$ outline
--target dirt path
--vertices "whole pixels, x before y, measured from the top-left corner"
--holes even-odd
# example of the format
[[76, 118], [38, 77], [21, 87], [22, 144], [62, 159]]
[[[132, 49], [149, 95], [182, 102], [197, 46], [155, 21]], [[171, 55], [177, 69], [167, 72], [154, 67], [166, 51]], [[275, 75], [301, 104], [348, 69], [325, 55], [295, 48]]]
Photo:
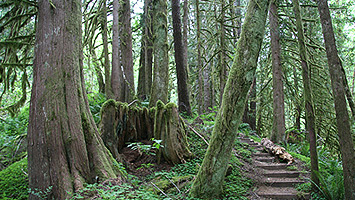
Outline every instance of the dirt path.
[[[274, 156], [268, 153], [264, 150], [263, 146], [255, 142], [251, 139], [245, 137], [243, 138], [238, 138], [241, 142], [249, 144], [249, 148], [253, 148], [257, 151], [252, 154], [252, 165], [254, 168], [254, 173], [257, 174], [253, 176], [256, 182], [256, 187], [252, 194], [250, 198], [253, 199], [310, 199], [310, 194], [302, 194], [295, 189], [297, 185], [305, 182], [305, 174], [300, 172], [296, 164], [292, 164], [288, 165], [285, 163], [280, 163], [278, 159]], [[294, 168], [296, 170], [290, 170], [290, 168]], [[295, 167], [288, 167], [293, 166]]]

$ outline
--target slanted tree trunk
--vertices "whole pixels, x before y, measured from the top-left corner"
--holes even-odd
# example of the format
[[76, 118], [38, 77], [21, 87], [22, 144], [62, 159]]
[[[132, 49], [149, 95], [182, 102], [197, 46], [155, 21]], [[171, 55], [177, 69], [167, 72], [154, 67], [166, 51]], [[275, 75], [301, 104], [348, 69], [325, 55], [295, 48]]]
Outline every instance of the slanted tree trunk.
[[269, 19], [270, 23], [271, 45], [272, 60], [273, 80], [273, 130], [271, 136], [271, 140], [275, 142], [280, 143], [285, 142], [285, 119], [284, 102], [283, 79], [283, 75], [281, 63], [281, 52], [280, 39], [279, 35], [280, 33], [279, 29], [278, 16], [278, 7], [275, 2], [272, 2], [270, 8]]
[[211, 140], [202, 164], [190, 191], [190, 196], [207, 199], [218, 198], [221, 193], [224, 180], [232, 149], [236, 136], [235, 132], [241, 122], [243, 113], [247, 99], [247, 95], [253, 82], [257, 64], [258, 56], [260, 51], [264, 33], [266, 20], [270, 1], [258, 0], [253, 1], [249, 1], [245, 19], [242, 30], [241, 36], [237, 45], [236, 54], [226, 85], [222, 101], [221, 107], [218, 113], [213, 131]]
[[134, 77], [133, 67], [132, 46], [132, 42], [131, 19], [131, 15], [130, 0], [120, 0], [119, 15], [119, 23], [120, 25], [119, 32], [121, 44], [120, 42], [121, 61], [123, 74], [123, 85], [120, 86], [124, 88], [124, 97], [119, 101], [128, 102], [133, 100], [135, 94]]
[[120, 100], [124, 99], [124, 89], [123, 85], [124, 83], [123, 74], [121, 66], [121, 62], [120, 58], [121, 58], [120, 46], [119, 25], [119, 0], [113, 0], [113, 15], [112, 36], [112, 61], [111, 82], [112, 90], [113, 94], [108, 98], [113, 99]]
[[325, 44], [330, 74], [335, 107], [336, 112], [337, 126], [339, 138], [340, 147], [342, 158], [342, 164], [343, 168], [344, 180], [345, 198], [346, 200], [355, 199], [355, 155], [354, 146], [350, 124], [347, 106], [345, 96], [344, 79], [341, 62], [337, 52], [337, 50], [332, 23], [327, 2], [328, 1], [322, 0], [317, 0], [318, 9], [320, 16]]
[[174, 42], [174, 48], [175, 52], [174, 54], [175, 58], [177, 78], [178, 96], [178, 100], [179, 112], [186, 113], [186, 115], [191, 116], [192, 114], [191, 110], [190, 101], [187, 83], [186, 65], [184, 65], [184, 48], [182, 38], [181, 30], [180, 7], [180, 1], [178, 0], [173, 0], [171, 1], [172, 9], [173, 30]]
[[151, 107], [155, 106], [157, 101], [160, 100], [166, 104], [168, 100], [169, 73], [169, 67], [168, 46], [167, 31], [168, 33], [167, 26], [167, 0], [152, 0], [153, 6], [152, 12], [153, 14], [153, 30], [154, 36], [153, 47], [154, 55], [154, 63], [153, 80], [150, 100], [149, 105]]
[[306, 117], [306, 130], [309, 134], [310, 148], [311, 166], [311, 170], [312, 190], [317, 192], [317, 185], [319, 185], [319, 179], [316, 174], [319, 170], [318, 163], [317, 147], [316, 143], [315, 120], [314, 106], [311, 86], [311, 82], [309, 68], [307, 58], [303, 25], [302, 23], [301, 12], [299, 2], [299, 0], [293, 0], [293, 7], [295, 15], [296, 21], [297, 32], [299, 48], [299, 52], [301, 61], [302, 71], [302, 75], [304, 90], [304, 97]]
[[51, 199], [67, 199], [75, 191], [83, 187], [84, 183], [92, 183], [109, 178], [116, 178], [120, 181], [118, 169], [113, 166], [117, 163], [105, 147], [98, 133], [96, 126], [89, 109], [84, 83], [82, 59], [81, 34], [81, 1], [77, 0], [66, 1], [56, 0], [49, 1], [42, 0], [38, 1], [38, 19], [36, 37], [36, 45], [33, 75], [34, 74], [29, 117], [28, 136], [28, 156], [29, 186], [32, 192], [28, 199], [39, 199], [36, 193], [49, 191], [46, 198]]

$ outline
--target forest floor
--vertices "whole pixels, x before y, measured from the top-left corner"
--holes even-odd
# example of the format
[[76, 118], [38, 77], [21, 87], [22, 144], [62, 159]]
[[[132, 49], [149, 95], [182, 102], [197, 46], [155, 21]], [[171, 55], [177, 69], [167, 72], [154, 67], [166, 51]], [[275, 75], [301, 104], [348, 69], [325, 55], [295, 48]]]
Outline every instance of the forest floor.
[[[274, 156], [266, 152], [260, 144], [242, 135], [236, 142], [236, 145], [233, 150], [233, 157], [226, 176], [225, 192], [222, 199], [309, 199], [309, 194], [302, 191], [302, 184], [306, 183], [309, 178], [308, 170], [301, 161], [297, 159], [290, 165], [283, 163]], [[166, 197], [174, 197], [170, 199], [187, 199], [187, 195], [193, 181], [194, 176], [198, 170], [207, 146], [203, 140], [209, 140], [208, 133], [197, 134], [193, 130], [189, 136], [189, 142], [193, 144], [192, 149], [195, 156], [199, 156], [194, 160], [179, 167], [181, 173], [177, 172], [176, 167], [164, 161], [158, 164], [155, 154], [148, 154], [126, 147], [122, 151], [122, 155], [127, 172], [141, 180], [143, 184], [147, 185], [152, 184], [151, 189], [162, 196], [162, 193]], [[240, 188], [237, 181], [243, 182], [247, 179], [249, 180], [244, 188]], [[153, 141], [139, 141], [144, 145], [151, 145]], [[189, 172], [187, 178], [184, 170], [191, 170], [191, 164], [193, 169]], [[175, 193], [169, 194], [175, 189]], [[239, 178], [235, 178], [238, 173]], [[176, 196], [176, 192], [181, 193]], [[200, 125], [193, 124], [195, 127]]]

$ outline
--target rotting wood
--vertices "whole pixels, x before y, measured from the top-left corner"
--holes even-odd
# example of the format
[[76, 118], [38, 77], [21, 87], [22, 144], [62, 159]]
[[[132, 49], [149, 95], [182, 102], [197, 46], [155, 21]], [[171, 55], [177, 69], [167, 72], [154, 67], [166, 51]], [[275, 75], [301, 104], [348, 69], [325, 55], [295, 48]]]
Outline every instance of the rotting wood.
[[137, 107], [130, 104], [109, 100], [102, 105], [100, 128], [101, 136], [105, 144], [116, 159], [120, 159], [119, 153], [126, 144], [130, 142], [135, 142], [145, 140], [149, 140], [153, 138], [158, 140], [162, 140], [161, 144], [163, 148], [160, 148], [157, 154], [158, 163], [162, 155], [166, 161], [173, 164], [185, 163], [192, 155], [189, 149], [186, 136], [187, 132], [187, 127], [178, 113], [177, 106], [171, 103], [165, 105], [160, 101], [158, 101], [157, 106], [150, 109]]
[[275, 155], [279, 158], [283, 160], [286, 160], [288, 165], [293, 163], [295, 161], [293, 157], [287, 152], [286, 152], [285, 148], [279, 146], [275, 144], [270, 140], [266, 138], [263, 138], [261, 141], [261, 145], [263, 145], [268, 151], [274, 155]]

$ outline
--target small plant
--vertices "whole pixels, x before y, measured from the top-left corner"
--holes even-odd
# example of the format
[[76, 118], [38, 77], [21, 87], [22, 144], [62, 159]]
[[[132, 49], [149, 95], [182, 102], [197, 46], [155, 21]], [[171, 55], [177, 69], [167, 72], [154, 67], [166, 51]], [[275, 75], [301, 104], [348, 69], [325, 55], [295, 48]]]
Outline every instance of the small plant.
[[151, 163], [144, 163], [142, 164], [141, 165], [141, 166], [137, 168], [137, 170], [145, 168], [145, 169], [149, 169], [155, 165]]
[[35, 196], [39, 198], [40, 199], [48, 199], [48, 197], [52, 190], [53, 186], [49, 186], [49, 187], [42, 191], [42, 190], [37, 189], [33, 190], [29, 189], [29, 193], [30, 193]]
[[137, 150], [141, 156], [143, 153], [149, 155], [156, 155], [156, 151], [163, 147], [163, 145], [161, 145], [162, 140], [159, 140], [152, 138], [153, 144], [151, 145], [144, 144], [141, 142], [130, 143], [127, 147], [132, 149], [133, 150]]

